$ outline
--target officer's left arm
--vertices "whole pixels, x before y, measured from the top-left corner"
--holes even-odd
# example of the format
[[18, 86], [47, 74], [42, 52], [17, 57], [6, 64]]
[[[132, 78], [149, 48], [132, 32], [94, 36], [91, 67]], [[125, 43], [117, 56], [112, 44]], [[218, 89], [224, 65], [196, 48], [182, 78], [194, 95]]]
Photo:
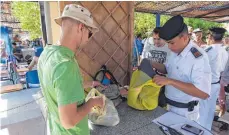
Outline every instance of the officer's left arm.
[[193, 96], [203, 99], [204, 99], [208, 98], [210, 94], [209, 94], [211, 90], [211, 77], [212, 77], [211, 73], [211, 69], [209, 64], [209, 60], [208, 57], [204, 56], [199, 57], [201, 58], [196, 58], [191, 70], [190, 79], [193, 85], [196, 89], [195, 94]]
[[170, 85], [171, 85], [176, 88], [180, 90], [189, 95], [203, 99], [207, 99], [209, 96], [208, 94], [197, 87], [193, 84], [189, 83], [182, 82], [177, 80], [171, 79], [170, 80]]
[[197, 58], [191, 70], [190, 77], [191, 82], [189, 83], [188, 83], [173, 79], [159, 76], [155, 76], [153, 79], [153, 81], [157, 84], [162, 86], [167, 85], [171, 85], [176, 88], [180, 90], [189, 95], [203, 99], [205, 99], [209, 97], [209, 94], [211, 86], [211, 72], [209, 62], [207, 57], [203, 58]]
[[180, 90], [189, 95], [203, 99], [205, 99], [209, 97], [209, 95], [196, 87], [196, 86], [190, 83], [183, 82], [178, 80], [173, 79], [161, 76], [156, 76], [153, 78], [153, 82], [154, 82], [158, 85], [162, 86], [167, 85], [171, 85], [176, 88]]

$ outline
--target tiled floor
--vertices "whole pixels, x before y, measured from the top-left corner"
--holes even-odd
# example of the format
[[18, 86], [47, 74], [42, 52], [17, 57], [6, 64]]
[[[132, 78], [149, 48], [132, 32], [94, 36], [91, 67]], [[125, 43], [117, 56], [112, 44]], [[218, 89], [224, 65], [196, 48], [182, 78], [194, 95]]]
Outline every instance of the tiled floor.
[[[1, 96], [0, 101], [0, 127], [1, 125], [0, 135], [44, 135], [45, 128], [45, 124], [41, 109], [37, 102], [42, 99], [40, 93], [40, 88], [34, 88], [32, 89], [28, 89], [9, 93], [0, 95]], [[2, 83], [1, 84], [1, 85], [5, 85], [8, 83], [6, 82]]]
[[17, 123], [16, 123], [1, 127], [0, 134], [1, 135], [45, 135], [46, 127], [45, 129], [45, 124], [44, 120], [42, 116], [41, 116], [34, 118], [30, 119]]

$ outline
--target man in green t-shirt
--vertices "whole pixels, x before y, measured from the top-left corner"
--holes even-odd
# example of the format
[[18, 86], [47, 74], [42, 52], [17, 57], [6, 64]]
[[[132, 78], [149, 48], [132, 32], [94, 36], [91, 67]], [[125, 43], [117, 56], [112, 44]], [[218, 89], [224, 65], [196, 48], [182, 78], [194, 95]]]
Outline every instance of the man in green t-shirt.
[[81, 49], [92, 35], [94, 33], [98, 31], [98, 29], [93, 23], [93, 19], [90, 12], [85, 8], [75, 4], [71, 4], [65, 6], [62, 16], [54, 20], [61, 26], [61, 36], [59, 41], [61, 45], [52, 45], [45, 47], [43, 52], [39, 58], [38, 65], [38, 72], [41, 86], [45, 99], [47, 103], [48, 113], [48, 120], [50, 132], [53, 135], [89, 135], [90, 131], [88, 125], [88, 120], [87, 116], [90, 111], [92, 107], [97, 106], [104, 108], [104, 101], [101, 97], [97, 98], [93, 98], [85, 103], [84, 87], [85, 88], [92, 86], [101, 85], [100, 83], [95, 81], [91, 82], [83, 82], [80, 72], [78, 64], [75, 58], [75, 54], [77, 53], [77, 50]]

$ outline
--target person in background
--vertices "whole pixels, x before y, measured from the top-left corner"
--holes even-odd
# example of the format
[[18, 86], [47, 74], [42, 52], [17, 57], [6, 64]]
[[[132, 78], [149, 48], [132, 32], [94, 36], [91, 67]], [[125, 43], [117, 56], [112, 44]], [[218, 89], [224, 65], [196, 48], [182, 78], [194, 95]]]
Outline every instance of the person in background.
[[167, 45], [166, 43], [163, 39], [162, 40], [159, 36], [160, 27], [156, 27], [153, 31], [152, 37], [148, 38], [145, 43], [142, 55], [142, 59], [146, 58], [152, 60], [150, 61], [155, 61], [159, 63], [164, 64], [166, 62], [169, 55], [170, 51], [168, 47], [168, 43]]
[[13, 42], [19, 42], [20, 40], [20, 38], [18, 34], [16, 34], [13, 38]]
[[17, 46], [18, 45], [14, 42], [15, 43], [12, 43], [13, 50], [13, 54], [15, 58], [16, 58], [18, 62], [21, 62], [23, 57], [21, 50], [21, 48]]
[[188, 30], [189, 38], [192, 39], [193, 39], [193, 28], [190, 26], [188, 26]]
[[205, 47], [206, 45], [206, 43], [202, 40], [203, 36], [203, 33], [201, 29], [199, 28], [198, 28], [193, 31], [194, 35], [194, 40], [197, 45], [201, 47]]
[[223, 41], [225, 46], [229, 46], [229, 36], [225, 36], [227, 37], [224, 37], [224, 41]]
[[21, 47], [24, 48], [29, 48], [28, 44], [27, 43], [25, 39], [24, 41], [22, 41]]
[[31, 71], [34, 67], [36, 64], [37, 66], [38, 60], [43, 50], [43, 47], [37, 47], [35, 50], [35, 55], [32, 60], [28, 67], [29, 71]]
[[207, 46], [212, 44], [211, 37], [212, 36], [208, 33], [206, 37], [206, 40]]
[[[200, 103], [201, 108], [200, 109], [200, 116], [198, 122], [202, 125], [209, 130], [211, 130], [214, 114], [216, 107], [216, 102], [219, 95], [220, 87], [220, 77], [222, 72], [224, 71], [228, 56], [227, 52], [222, 47], [223, 42], [222, 41], [225, 30], [224, 28], [215, 27], [215, 28], [208, 29], [210, 30], [209, 36], [210, 34], [210, 39], [212, 44], [207, 48], [204, 50], [207, 52], [211, 69], [212, 77], [211, 84], [211, 88], [210, 97], [206, 100], [201, 100]], [[205, 112], [207, 111], [208, 113]]]
[[98, 29], [93, 22], [93, 18], [89, 10], [81, 6], [74, 4], [70, 4], [65, 6], [61, 17], [54, 20], [61, 28], [60, 45], [50, 45], [45, 47], [44, 50], [40, 56], [38, 62], [38, 74], [42, 91], [45, 98], [47, 104], [48, 114], [48, 121], [51, 135], [89, 135], [90, 131], [88, 125], [88, 114], [95, 105], [104, 109], [104, 100], [102, 97], [98, 97], [92, 98], [85, 102], [84, 88], [99, 86], [103, 86], [99, 82], [93, 81], [84, 82], [82, 78], [79, 66], [75, 57], [79, 50], [83, 48], [93, 34], [98, 31]]
[[224, 47], [227, 52], [229, 52], [229, 36], [227, 36], [225, 37], [223, 43], [224, 41]]
[[210, 96], [211, 82], [211, 71], [208, 58], [206, 52], [197, 45], [189, 38], [187, 25], [185, 24], [182, 16], [178, 15], [173, 17], [168, 20], [160, 30], [159, 36], [166, 41], [171, 52], [169, 56], [167, 64], [161, 64], [153, 61], [153, 68], [155, 68], [160, 72], [166, 74], [167, 72], [167, 77], [161, 76], [156, 75], [153, 80], [156, 84], [161, 86], [165, 86], [165, 95], [168, 106], [168, 110], [177, 114], [185, 117], [191, 120], [197, 121], [199, 114], [199, 105], [198, 103], [200, 99], [206, 99]]
[[133, 57], [132, 66], [134, 67], [138, 66], [138, 64], [140, 59], [141, 53], [142, 55], [143, 46], [141, 36], [141, 34], [138, 34], [135, 38], [134, 42], [133, 46], [134, 44], [133, 49]]
[[227, 62], [227, 63], [223, 72], [221, 75], [220, 85], [221, 85], [220, 89], [220, 93], [218, 98], [220, 109], [220, 113], [219, 115], [220, 117], [225, 114], [226, 108], [225, 88], [226, 86], [229, 91], [229, 85], [228, 87], [229, 83], [229, 58]]
[[6, 63], [7, 54], [6, 53], [6, 46], [4, 40], [0, 40], [0, 49], [1, 57], [0, 55], [1, 62], [0, 63]]
[[38, 47], [35, 47], [35, 55], [32, 60], [28, 67], [29, 71], [33, 69], [35, 65], [36, 66], [38, 62], [38, 60], [40, 56], [43, 51], [43, 46], [44, 48], [46, 44], [45, 43], [44, 39], [42, 38], [40, 39], [42, 43], [42, 46]]

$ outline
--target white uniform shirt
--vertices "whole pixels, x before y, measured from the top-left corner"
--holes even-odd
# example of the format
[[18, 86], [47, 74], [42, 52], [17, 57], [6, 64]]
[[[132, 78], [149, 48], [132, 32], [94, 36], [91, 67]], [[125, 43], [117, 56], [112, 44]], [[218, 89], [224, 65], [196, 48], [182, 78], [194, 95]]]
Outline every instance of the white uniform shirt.
[[145, 42], [143, 51], [142, 55], [142, 59], [146, 58], [159, 63], [166, 63], [168, 57], [170, 53], [170, 51], [167, 44], [166, 44], [162, 47], [158, 47], [154, 45], [153, 38], [151, 37], [149, 38], [147, 38]]
[[[221, 80], [226, 84], [229, 84], [229, 58], [225, 67], [225, 68], [221, 76]], [[228, 52], [229, 53], [229, 52]], [[229, 54], [228, 55], [229, 55]]]
[[205, 49], [208, 50], [207, 53], [209, 60], [210, 65], [212, 74], [212, 79], [211, 83], [214, 83], [219, 82], [221, 72], [224, 71], [225, 66], [227, 61], [226, 60], [228, 56], [224, 53], [227, 53], [222, 47], [220, 44], [213, 44], [211, 45], [207, 48]]
[[[179, 81], [193, 84], [196, 87], [202, 91], [208, 94], [210, 93], [211, 87], [211, 71], [209, 63], [208, 57], [205, 51], [198, 46], [192, 41], [189, 42], [189, 43], [179, 55], [173, 52], [172, 51], [168, 59], [168, 63], [166, 65], [166, 69], [168, 74], [168, 78], [171, 78]], [[199, 100], [199, 98], [194, 97], [185, 93], [178, 89], [170, 85], [166, 85], [165, 93], [166, 97], [172, 100], [183, 103], [187, 103], [194, 100]], [[184, 115], [189, 118], [193, 120], [196, 120], [199, 112], [199, 107], [194, 107], [194, 111], [190, 112], [189, 113], [187, 108], [178, 108], [170, 106], [170, 110], [181, 115]], [[196, 59], [191, 50], [193, 47], [197, 49], [202, 55], [197, 58]], [[188, 116], [189, 114], [195, 112], [195, 116]]]
[[227, 50], [226, 51], [224, 47], [223, 46], [223, 45], [220, 46], [224, 49], [222, 49], [222, 55], [223, 53], [222, 57], [223, 69], [224, 71], [226, 64], [229, 57]]

